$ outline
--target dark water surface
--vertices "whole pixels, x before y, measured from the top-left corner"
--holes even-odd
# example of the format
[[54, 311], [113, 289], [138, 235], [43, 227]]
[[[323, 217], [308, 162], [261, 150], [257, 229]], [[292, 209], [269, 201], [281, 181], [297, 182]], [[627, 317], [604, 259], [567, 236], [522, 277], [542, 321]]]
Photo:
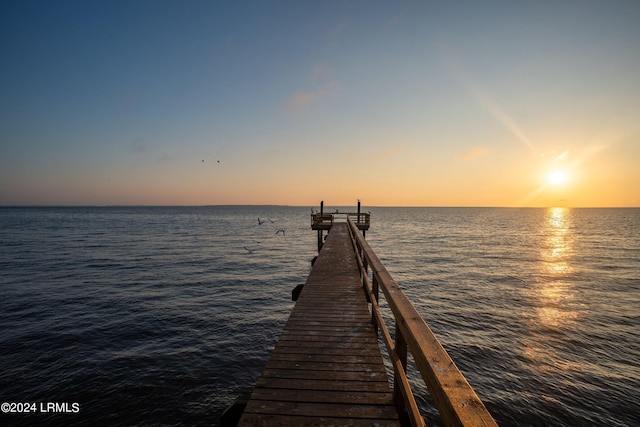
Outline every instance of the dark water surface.
[[[306, 279], [316, 247], [316, 235], [310, 228], [308, 207], [229, 207], [129, 208], [0, 208], [0, 402], [68, 404], [69, 413], [45, 412], [0, 414], [2, 425], [216, 425], [220, 412], [238, 396], [251, 390], [292, 308], [291, 289]], [[640, 425], [640, 209], [371, 208], [372, 226], [366, 238], [428, 323], [500, 425]], [[430, 426], [438, 423], [415, 371], [409, 373]]]

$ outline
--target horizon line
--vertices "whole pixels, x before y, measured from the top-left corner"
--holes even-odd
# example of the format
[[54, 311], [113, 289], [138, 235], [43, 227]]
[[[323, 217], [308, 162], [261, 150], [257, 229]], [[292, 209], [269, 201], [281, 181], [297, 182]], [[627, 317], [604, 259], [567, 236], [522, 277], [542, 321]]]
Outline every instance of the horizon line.
[[[190, 205], [190, 204], [177, 205], [165, 204], [60, 204], [12, 204], [4, 205], [0, 204], [0, 208], [109, 208], [173, 208], [236, 207], [288, 207], [303, 208], [319, 206], [319, 205], [264, 204], [207, 204], [203, 205], [197, 204]], [[369, 208], [474, 208], [489, 209], [493, 208], [498, 209], [547, 209], [556, 208], [579, 209], [638, 209], [640, 206], [563, 206], [559, 205], [553, 206], [510, 206], [488, 205], [367, 205], [361, 204], [361, 207], [365, 206]], [[357, 205], [340, 204], [330, 205], [324, 205], [331, 208], [338, 207], [356, 207]]]

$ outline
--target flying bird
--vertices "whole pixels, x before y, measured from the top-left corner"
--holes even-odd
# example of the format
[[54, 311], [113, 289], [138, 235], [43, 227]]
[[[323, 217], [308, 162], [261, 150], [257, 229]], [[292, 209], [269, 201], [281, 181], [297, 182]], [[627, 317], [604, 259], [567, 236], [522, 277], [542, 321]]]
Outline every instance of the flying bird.
[[250, 249], [245, 246], [243, 248], [248, 251], [249, 254], [253, 254], [253, 250]]
[[278, 234], [281, 232], [283, 235], [284, 237], [285, 233], [285, 230], [281, 228], [277, 230], [275, 234], [277, 235]]

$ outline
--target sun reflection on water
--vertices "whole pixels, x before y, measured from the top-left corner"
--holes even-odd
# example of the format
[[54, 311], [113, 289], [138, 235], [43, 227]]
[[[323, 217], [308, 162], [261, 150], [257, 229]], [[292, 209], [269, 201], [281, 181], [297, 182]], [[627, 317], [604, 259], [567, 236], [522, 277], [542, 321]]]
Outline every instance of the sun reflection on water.
[[542, 271], [541, 280], [537, 294], [539, 304], [537, 310], [539, 321], [550, 327], [560, 327], [565, 321], [576, 317], [576, 313], [570, 309], [569, 303], [573, 298], [571, 286], [566, 277], [573, 271], [569, 261], [572, 249], [573, 238], [570, 229], [570, 211], [566, 208], [549, 208], [546, 213], [545, 227], [543, 228], [544, 240], [541, 245]]
[[545, 213], [545, 219], [540, 231], [542, 237], [539, 244], [540, 256], [540, 263], [535, 285], [530, 294], [534, 310], [530, 325], [532, 334], [531, 339], [525, 341], [524, 356], [541, 372], [549, 374], [557, 374], [562, 371], [581, 369], [570, 361], [562, 359], [557, 352], [556, 346], [562, 340], [571, 324], [579, 316], [575, 310], [574, 299], [575, 290], [571, 278], [573, 271], [571, 260], [574, 242], [571, 225], [571, 214], [568, 208], [550, 208]]

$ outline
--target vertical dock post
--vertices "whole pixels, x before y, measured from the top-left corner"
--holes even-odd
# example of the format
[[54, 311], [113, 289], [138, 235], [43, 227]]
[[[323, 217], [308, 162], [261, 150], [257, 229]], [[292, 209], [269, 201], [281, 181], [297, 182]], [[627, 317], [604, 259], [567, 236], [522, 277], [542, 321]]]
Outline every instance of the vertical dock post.
[[[318, 252], [320, 252], [322, 245], [323, 234], [322, 230], [319, 229], [318, 232]], [[323, 206], [324, 202], [322, 200], [320, 203], [320, 216], [322, 219], [323, 215]]]
[[[405, 402], [402, 395], [401, 386], [399, 379], [401, 374], [394, 369], [394, 390], [393, 392], [394, 400], [398, 414], [402, 424], [409, 424], [409, 416]], [[395, 337], [395, 345], [396, 353], [401, 364], [404, 372], [406, 372], [407, 366], [407, 344], [402, 332], [396, 322]]]
[[[359, 225], [361, 221], [361, 214], [360, 216], [361, 210], [361, 203], [359, 199], [358, 198], [357, 205], [357, 224]], [[363, 227], [362, 231], [363, 237], [366, 237], [366, 231]]]

